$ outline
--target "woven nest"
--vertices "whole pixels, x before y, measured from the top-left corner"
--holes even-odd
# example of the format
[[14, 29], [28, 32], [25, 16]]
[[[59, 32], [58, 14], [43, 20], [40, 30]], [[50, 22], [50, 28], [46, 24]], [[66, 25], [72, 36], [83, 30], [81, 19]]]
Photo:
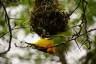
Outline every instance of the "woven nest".
[[45, 36], [48, 35], [56, 35], [58, 33], [66, 31], [66, 29], [68, 26], [67, 27], [68, 20], [68, 16], [66, 15], [69, 15], [64, 13], [64, 12], [57, 11], [57, 9], [52, 8], [48, 7], [50, 8], [46, 8], [46, 11], [44, 7], [40, 7], [42, 8], [39, 8], [33, 11], [32, 14], [32, 15], [30, 20], [33, 31], [35, 31], [38, 35], [42, 36], [41, 35]]

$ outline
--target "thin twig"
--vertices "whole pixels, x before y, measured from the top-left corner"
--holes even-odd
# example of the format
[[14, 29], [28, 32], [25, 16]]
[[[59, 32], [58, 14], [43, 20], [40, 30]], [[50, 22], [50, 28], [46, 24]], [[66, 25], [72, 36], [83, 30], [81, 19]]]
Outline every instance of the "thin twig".
[[10, 35], [9, 41], [9, 45], [8, 49], [0, 53], [0, 55], [5, 54], [9, 51], [10, 51], [11, 47], [12, 36], [12, 32], [10, 23], [10, 19], [8, 15], [4, 4], [2, 4], [4, 3], [0, 1], [1, 4], [4, 10], [6, 18], [4, 19], [7, 19], [7, 23]]
[[77, 6], [76, 7], [69, 15], [70, 16], [77, 10], [81, 2], [81, 0], [80, 0]]
[[24, 19], [14, 18], [10, 17], [10, 19], [18, 20], [22, 20]]
[[[83, 33], [78, 36], [74, 38], [70, 38], [70, 39], [63, 43], [58, 44], [52, 47], [57, 47], [63, 45], [67, 45], [65, 44], [71, 41], [75, 40], [81, 36], [82, 36], [86, 33]], [[92, 31], [95, 31], [96, 29], [95, 27], [95, 29], [91, 29], [88, 31], [86, 32], [88, 33]], [[80, 47], [79, 46], [79, 48], [80, 48]]]
[[[13, 28], [11, 29], [12, 31], [16, 29], [27, 28], [31, 28], [29, 27], [16, 27], [18, 28]], [[1, 38], [7, 34], [10, 33], [8, 32], [10, 31], [6, 32], [0, 36], [0, 38]]]

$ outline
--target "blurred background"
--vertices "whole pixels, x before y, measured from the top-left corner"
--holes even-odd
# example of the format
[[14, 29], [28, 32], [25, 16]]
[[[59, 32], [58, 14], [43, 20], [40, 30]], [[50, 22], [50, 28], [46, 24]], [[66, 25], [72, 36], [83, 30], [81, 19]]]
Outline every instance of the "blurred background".
[[[21, 42], [24, 42], [33, 43], [39, 40], [41, 38], [34, 32], [30, 31], [30, 24], [29, 19], [30, 21], [31, 12], [33, 9], [35, 2], [35, 0], [1, 0], [6, 8], [6, 10], [8, 14], [9, 17], [12, 30], [12, 40], [11, 47], [10, 51], [9, 51], [4, 55], [0, 55], [0, 64], [63, 64], [60, 60], [58, 55], [53, 55], [36, 50], [38, 49], [33, 49], [30, 47], [26, 47], [26, 45], [27, 44]], [[79, 38], [75, 41], [72, 41], [66, 45], [64, 47], [65, 62], [67, 62], [64, 64], [96, 64], [96, 31], [96, 0], [86, 0], [87, 6], [86, 8], [87, 30], [89, 30], [87, 36], [88, 34], [88, 39], [92, 42], [90, 43], [86, 42], [86, 38], [84, 34], [84, 36], [77, 37]], [[67, 36], [62, 38], [55, 37], [54, 36], [52, 40], [58, 44], [59, 44], [63, 42], [74, 34], [80, 32], [79, 30], [82, 28], [82, 32], [80, 33], [83, 33], [84, 28], [85, 30], [84, 26], [82, 26], [82, 2], [79, 1], [81, 0], [58, 0], [59, 2], [59, 6], [62, 10], [63, 8], [65, 12], [69, 13], [73, 11], [74, 11], [70, 16], [70, 18], [68, 22], [69, 30], [59, 35], [62, 35]], [[4, 52], [2, 51], [7, 50], [9, 42], [10, 34], [8, 30], [8, 28], [7, 23], [5, 18], [6, 18], [4, 10], [1, 3], [0, 4], [0, 52]], [[80, 24], [82, 27], [76, 26]], [[26, 48], [20, 48], [23, 47], [25, 47]], [[81, 6], [79, 6], [80, 4]], [[19, 47], [20, 45], [21, 47]]]

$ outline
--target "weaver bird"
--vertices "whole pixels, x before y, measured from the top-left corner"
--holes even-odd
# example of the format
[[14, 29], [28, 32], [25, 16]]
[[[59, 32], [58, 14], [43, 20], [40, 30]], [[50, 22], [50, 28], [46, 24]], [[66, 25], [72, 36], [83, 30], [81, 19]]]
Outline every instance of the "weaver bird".
[[33, 43], [34, 47], [39, 50], [47, 53], [54, 54], [56, 52], [56, 48], [54, 48], [54, 43], [51, 41], [43, 38], [39, 38], [41, 39], [37, 41], [38, 42]]

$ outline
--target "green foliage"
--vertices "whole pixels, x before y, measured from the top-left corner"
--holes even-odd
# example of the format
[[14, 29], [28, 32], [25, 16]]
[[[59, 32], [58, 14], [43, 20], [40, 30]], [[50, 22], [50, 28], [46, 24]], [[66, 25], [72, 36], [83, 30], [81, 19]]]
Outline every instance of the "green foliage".
[[94, 23], [93, 16], [96, 16], [96, 11], [95, 13], [96, 9], [96, 2], [93, 0], [89, 0], [88, 3], [89, 1], [88, 6], [87, 12], [88, 11], [86, 15], [87, 15], [88, 25], [92, 25]]
[[19, 5], [20, 3], [20, 1], [10, 1], [6, 0], [5, 2], [4, 0], [4, 5], [7, 7], [11, 7], [14, 6], [12, 7]]
[[0, 25], [4, 27], [6, 23], [4, 19], [1, 19], [0, 21]]
[[96, 55], [94, 56], [93, 57], [91, 63], [92, 64], [96, 64]]
[[33, 6], [34, 2], [34, 0], [22, 0], [21, 3], [25, 5], [27, 5], [31, 7]]
[[0, 8], [0, 25], [4, 27], [5, 25], [6, 24], [5, 19], [4, 13], [2, 8]]
[[0, 19], [1, 17], [0, 22], [0, 28], [2, 28], [0, 31], [0, 35], [6, 34], [4, 33], [7, 32], [8, 27], [7, 29], [7, 22], [4, 17], [4, 13], [1, 9], [0, 11]]
[[64, 40], [59, 37], [55, 37], [53, 40], [53, 41], [55, 44], [59, 44], [63, 42], [63, 41]]
[[16, 20], [15, 19], [13, 23], [16, 27], [17, 26], [25, 30], [25, 31], [27, 35], [30, 31], [30, 26], [29, 19], [30, 17], [29, 8], [25, 8], [21, 13], [19, 18], [21, 19]]
[[69, 22], [69, 27], [71, 25], [72, 26], [77, 25], [79, 23], [80, 19], [81, 18], [77, 19], [72, 20], [74, 21]]
[[27, 6], [32, 7], [34, 3], [34, 0], [9, 0], [11, 1], [7, 0], [4, 1], [2, 0], [7, 7], [16, 6], [21, 5], [19, 4], [23, 5], [22, 4]]
[[[25, 34], [29, 34], [30, 32], [30, 25], [29, 21], [31, 14], [30, 10], [31, 10], [34, 4], [34, 0], [20, 0], [22, 1], [12, 2], [5, 2], [4, 4], [8, 7], [13, 7], [19, 5], [24, 5], [25, 7], [26, 8], [22, 11], [21, 11], [20, 15], [19, 20], [14, 20], [13, 22], [14, 26], [22, 28], [27, 33]], [[69, 21], [69, 25], [68, 23], [69, 27], [67, 29], [68, 31], [61, 33], [58, 34], [57, 33], [56, 38], [53, 34], [54, 39], [53, 37], [52, 40], [55, 44], [65, 43], [63, 47], [64, 47], [64, 51], [65, 49], [68, 50], [69, 50], [70, 46], [72, 42], [66, 42], [68, 39], [68, 37], [73, 35], [74, 34], [73, 30], [72, 32], [70, 26], [72, 26], [76, 25], [81, 21], [81, 17], [79, 18], [77, 18]], [[87, 21], [87, 23], [88, 27], [93, 25], [95, 22], [93, 19], [94, 16], [96, 16], [96, 2], [93, 0], [87, 0], [88, 2], [88, 6], [86, 7], [88, 7], [86, 11], [86, 15], [88, 23]], [[60, 3], [60, 7], [68, 10], [68, 12], [73, 11], [78, 4], [79, 0], [65, 0], [61, 2]], [[4, 28], [1, 30], [0, 31], [0, 36], [6, 33], [7, 31], [8, 33], [8, 28], [7, 23], [4, 17], [4, 11], [3, 13], [0, 7], [0, 26]], [[86, 46], [86, 47], [90, 47], [89, 46], [88, 42], [85, 42], [86, 38], [84, 34], [83, 36], [77, 38], [77, 42], [82, 44]], [[33, 56], [30, 54], [28, 55], [23, 56], [25, 57], [19, 56], [18, 58], [22, 60], [22, 59], [27, 61], [30, 60], [30, 56]], [[91, 58], [92, 64], [96, 64], [96, 55], [93, 55], [95, 56]], [[81, 14], [82, 12], [81, 13], [81, 9], [80, 6], [74, 13], [76, 14]], [[40, 64], [42, 59], [38, 56], [40, 58], [38, 58], [34, 60], [38, 63], [36, 64]], [[96, 47], [96, 42], [94, 42], [95, 44], [92, 43], [92, 46], [95, 47]], [[49, 54], [45, 54], [45, 55], [47, 59], [50, 55]], [[61, 37], [57, 37], [58, 36], [63, 36], [61, 35], [65, 36], [63, 38]], [[79, 9], [79, 12], [77, 13], [76, 11], [78, 11]], [[79, 31], [79, 29], [76, 30]], [[43, 12], [42, 9], [41, 11]], [[41, 12], [40, 14], [42, 14]], [[39, 18], [38, 20], [40, 20]]]
[[9, 31], [7, 31], [7, 26], [2, 28], [4, 29], [2, 30], [0, 30], [0, 38], [1, 36], [2, 35], [4, 34]]

